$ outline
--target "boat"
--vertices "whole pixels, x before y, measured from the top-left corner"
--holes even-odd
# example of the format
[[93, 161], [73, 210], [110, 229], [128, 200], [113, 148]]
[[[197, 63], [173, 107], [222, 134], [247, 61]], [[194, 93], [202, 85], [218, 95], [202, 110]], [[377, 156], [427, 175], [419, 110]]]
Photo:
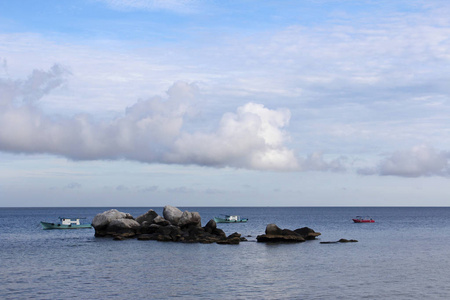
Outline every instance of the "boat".
[[249, 220], [246, 218], [241, 218], [240, 216], [236, 215], [223, 215], [223, 217], [214, 217], [215, 222], [218, 223], [241, 223], [246, 222]]
[[357, 217], [352, 219], [354, 223], [373, 223], [376, 221], [374, 220], [373, 219], [369, 217], [365, 217], [357, 216]]
[[60, 222], [58, 223], [43, 222], [41, 221], [40, 223], [44, 230], [45, 229], [75, 229], [92, 228], [92, 224], [82, 224], [80, 223], [80, 219], [87, 219], [85, 218], [73, 218], [59, 217]]

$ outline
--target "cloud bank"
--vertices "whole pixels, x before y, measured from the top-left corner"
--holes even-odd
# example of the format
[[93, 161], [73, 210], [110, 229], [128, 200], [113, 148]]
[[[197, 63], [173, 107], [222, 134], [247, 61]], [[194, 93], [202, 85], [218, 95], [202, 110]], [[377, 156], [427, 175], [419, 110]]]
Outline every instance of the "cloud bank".
[[196, 85], [183, 82], [176, 82], [167, 92], [167, 99], [155, 97], [139, 101], [126, 109], [124, 115], [110, 121], [98, 121], [92, 115], [78, 114], [72, 117], [52, 116], [46, 115], [39, 107], [39, 100], [52, 90], [64, 84], [66, 76], [70, 74], [65, 68], [55, 64], [49, 71], [35, 71], [25, 80], [0, 79], [0, 151], [19, 153], [45, 153], [63, 156], [75, 160], [92, 160], [125, 159], [151, 163], [195, 165], [217, 167], [230, 167], [263, 170], [327, 170], [339, 168], [335, 161], [328, 165], [318, 153], [304, 160], [299, 160], [292, 149], [286, 146], [290, 135], [283, 129], [288, 126], [291, 116], [290, 111], [284, 108], [273, 110], [265, 107], [261, 104], [251, 102], [237, 108], [236, 112], [224, 113], [216, 129], [206, 132], [189, 132], [185, 128], [192, 115], [191, 103], [199, 93]]
[[420, 145], [408, 150], [394, 152], [382, 160], [376, 167], [370, 168], [360, 169], [359, 173], [363, 175], [386, 175], [405, 177], [438, 176], [450, 176], [450, 166], [449, 162], [450, 156], [450, 152], [446, 151], [439, 151], [427, 145]]

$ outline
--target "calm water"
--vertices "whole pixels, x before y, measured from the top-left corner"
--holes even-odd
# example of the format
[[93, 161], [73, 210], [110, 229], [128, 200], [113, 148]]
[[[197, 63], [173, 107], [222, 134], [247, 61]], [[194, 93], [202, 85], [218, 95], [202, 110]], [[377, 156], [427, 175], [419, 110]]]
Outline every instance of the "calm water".
[[[239, 232], [250, 240], [239, 245], [187, 244], [132, 240], [114, 241], [108, 238], [94, 238], [94, 229], [72, 230], [41, 230], [39, 221], [56, 221], [59, 216], [86, 216], [90, 222], [95, 215], [110, 208], [0, 208], [0, 299], [58, 299], [69, 298], [92, 299], [162, 299], [169, 298], [194, 299], [228, 298], [243, 299], [374, 299], [450, 299], [450, 208], [302, 208], [191, 208], [179, 209], [200, 212], [203, 225], [215, 215], [230, 213], [248, 217], [250, 222], [243, 224], [218, 224], [228, 234]], [[264, 234], [265, 226], [272, 222], [283, 228], [295, 229], [306, 226], [322, 233], [320, 240], [296, 244], [269, 245], [255, 242], [257, 234]], [[136, 217], [151, 209], [162, 215], [162, 208], [137, 208], [117, 208]], [[377, 220], [372, 224], [353, 224], [351, 218], [357, 215], [368, 215]], [[320, 244], [319, 241], [333, 241], [341, 238], [358, 239], [359, 243], [339, 244]]]

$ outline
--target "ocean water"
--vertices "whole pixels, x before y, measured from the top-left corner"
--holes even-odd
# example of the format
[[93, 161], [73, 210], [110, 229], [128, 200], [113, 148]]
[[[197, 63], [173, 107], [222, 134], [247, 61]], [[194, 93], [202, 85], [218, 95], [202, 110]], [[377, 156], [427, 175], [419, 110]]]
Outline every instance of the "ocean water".
[[[241, 299], [450, 299], [450, 208], [398, 207], [238, 207], [180, 207], [180, 209], [200, 212], [203, 224], [218, 214], [238, 214], [249, 219], [248, 223], [234, 224], [217, 224], [228, 234], [239, 232], [249, 240], [238, 245], [194, 244], [134, 240], [116, 241], [109, 238], [94, 238], [94, 229], [66, 230], [41, 230], [39, 221], [56, 221], [59, 216], [85, 216], [89, 223], [95, 215], [111, 208], [0, 208], [0, 299], [165, 299], [169, 298], [192, 299], [230, 298]], [[283, 228], [294, 229], [307, 226], [323, 234], [317, 240], [296, 244], [265, 244], [256, 242], [256, 236], [263, 233], [268, 223], [274, 223]], [[137, 217], [152, 208], [162, 216], [162, 208], [155, 207], [139, 208], [119, 208]], [[370, 224], [355, 224], [350, 220], [357, 215], [372, 216], [377, 222]], [[320, 244], [320, 241], [335, 241], [341, 238], [358, 239], [359, 243], [335, 244]]]

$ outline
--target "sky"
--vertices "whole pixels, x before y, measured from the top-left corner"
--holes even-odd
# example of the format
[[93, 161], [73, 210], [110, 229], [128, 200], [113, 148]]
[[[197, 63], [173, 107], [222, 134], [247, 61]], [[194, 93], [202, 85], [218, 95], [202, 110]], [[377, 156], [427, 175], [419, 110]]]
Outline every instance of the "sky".
[[92, 206], [96, 207], [225, 206], [449, 206], [450, 200], [450, 4], [447, 0], [257, 0], [224, 1], [210, 0], [81, 0], [14, 1], [0, 0], [0, 207]]

